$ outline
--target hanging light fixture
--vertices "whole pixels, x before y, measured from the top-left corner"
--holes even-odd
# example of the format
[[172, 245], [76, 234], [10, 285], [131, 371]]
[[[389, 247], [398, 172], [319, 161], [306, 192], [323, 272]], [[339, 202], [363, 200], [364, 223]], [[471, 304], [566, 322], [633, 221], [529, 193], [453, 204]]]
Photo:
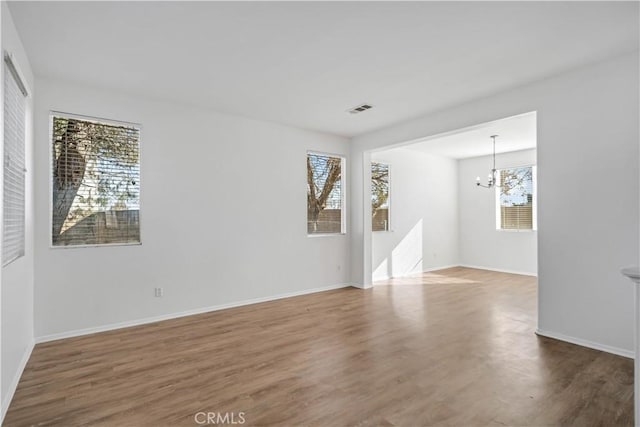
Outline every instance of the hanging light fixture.
[[481, 178], [478, 176], [476, 180], [476, 185], [481, 187], [488, 188], [499, 187], [497, 184], [497, 172], [495, 162], [496, 155], [495, 148], [496, 139], [499, 135], [493, 135], [489, 137], [493, 139], [493, 166], [488, 176], [488, 180], [486, 185], [481, 184]]

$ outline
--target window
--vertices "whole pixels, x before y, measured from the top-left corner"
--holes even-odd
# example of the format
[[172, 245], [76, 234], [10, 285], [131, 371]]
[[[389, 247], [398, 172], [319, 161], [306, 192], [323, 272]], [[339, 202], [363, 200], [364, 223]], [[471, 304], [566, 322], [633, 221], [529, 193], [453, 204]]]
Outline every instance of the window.
[[56, 113], [52, 114], [52, 246], [66, 246], [140, 243], [139, 209], [140, 197], [139, 127], [135, 125]]
[[4, 73], [4, 137], [3, 208], [3, 230], [2, 239], [3, 265], [7, 265], [25, 254], [25, 134], [26, 88], [22, 82], [9, 54], [5, 54]]
[[372, 231], [389, 231], [389, 165], [386, 164], [371, 162], [371, 187], [372, 209]]
[[307, 231], [309, 235], [318, 234], [345, 233], [345, 198], [343, 180], [343, 175], [345, 159], [341, 157], [314, 153], [307, 153]]
[[528, 166], [526, 167], [518, 167], [500, 170], [498, 175], [499, 183], [497, 190], [497, 229], [510, 230], [536, 230], [535, 205], [535, 166]]

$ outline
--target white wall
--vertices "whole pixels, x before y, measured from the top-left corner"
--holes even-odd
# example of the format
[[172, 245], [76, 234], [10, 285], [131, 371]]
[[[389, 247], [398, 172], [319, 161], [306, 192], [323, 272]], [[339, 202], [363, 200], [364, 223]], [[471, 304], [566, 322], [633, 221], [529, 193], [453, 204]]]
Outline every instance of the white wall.
[[[11, 52], [22, 73], [30, 92], [26, 105], [26, 224], [25, 255], [3, 268], [1, 276], [1, 385], [2, 417], [3, 418], [20, 376], [33, 347], [33, 301], [34, 279], [33, 272], [34, 258], [33, 235], [33, 216], [34, 206], [33, 179], [34, 175], [33, 162], [33, 119], [34, 79], [27, 56], [15, 28], [6, 2], [1, 2], [2, 38], [2, 49]], [[2, 63], [0, 75], [0, 86], [4, 85], [4, 66]]]
[[371, 153], [372, 161], [390, 164], [390, 231], [381, 231], [373, 232], [373, 280], [404, 276], [409, 274], [458, 264], [458, 232], [457, 165], [455, 160], [403, 148]]
[[[496, 190], [476, 187], [476, 176], [484, 177], [492, 167], [492, 155], [458, 160], [458, 169], [459, 235], [460, 265], [533, 275], [537, 275], [537, 231], [496, 230]], [[536, 165], [536, 153], [534, 149], [496, 155], [497, 168]]]
[[[371, 210], [366, 208], [364, 183], [369, 179], [365, 166], [369, 151], [527, 112], [537, 111], [538, 203], [539, 326], [540, 332], [630, 355], [633, 347], [633, 291], [631, 283], [620, 275], [620, 267], [637, 264], [639, 260], [639, 167], [638, 150], [639, 84], [638, 51], [631, 54], [569, 72], [532, 84], [354, 138], [351, 145], [352, 255], [352, 281], [368, 286], [371, 276], [371, 233], [364, 233], [371, 221]], [[577, 205], [585, 208], [575, 215]]]
[[[189, 107], [155, 101], [38, 78], [38, 96], [36, 100], [36, 254], [35, 335], [39, 338], [90, 328], [100, 328], [115, 324], [197, 309], [345, 284], [349, 281], [349, 236], [306, 237], [306, 150], [344, 154], [348, 153], [348, 141], [341, 138]], [[49, 220], [49, 110], [141, 123], [141, 246], [50, 249]], [[154, 298], [154, 287], [164, 287], [164, 298]]]
[[[390, 164], [391, 206], [391, 231], [372, 232], [372, 277], [373, 281], [457, 265], [461, 265], [533, 275], [537, 275], [537, 231], [496, 231], [496, 214], [495, 191], [479, 188], [475, 185], [476, 177], [491, 168], [492, 156], [487, 156], [457, 160], [404, 148], [372, 152], [370, 160]], [[536, 150], [524, 150], [497, 155], [497, 166], [510, 167], [536, 164]]]

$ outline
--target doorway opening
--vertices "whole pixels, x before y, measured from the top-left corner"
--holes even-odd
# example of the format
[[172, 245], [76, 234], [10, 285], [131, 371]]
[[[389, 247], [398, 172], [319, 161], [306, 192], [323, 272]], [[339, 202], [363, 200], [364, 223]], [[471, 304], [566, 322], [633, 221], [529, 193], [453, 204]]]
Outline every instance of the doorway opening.
[[461, 267], [531, 276], [537, 276], [537, 220], [538, 202], [537, 191], [536, 112], [530, 112], [426, 138], [419, 141], [370, 152], [371, 202], [371, 279], [373, 284], [406, 283], [427, 272]]

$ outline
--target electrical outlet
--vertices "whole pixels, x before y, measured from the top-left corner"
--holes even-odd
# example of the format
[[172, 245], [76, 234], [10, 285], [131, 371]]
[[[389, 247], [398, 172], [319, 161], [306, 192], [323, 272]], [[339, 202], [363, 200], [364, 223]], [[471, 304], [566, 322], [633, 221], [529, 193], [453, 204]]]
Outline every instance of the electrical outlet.
[[163, 288], [159, 287], [156, 287], [155, 290], [155, 297], [163, 297], [164, 291], [163, 293]]

